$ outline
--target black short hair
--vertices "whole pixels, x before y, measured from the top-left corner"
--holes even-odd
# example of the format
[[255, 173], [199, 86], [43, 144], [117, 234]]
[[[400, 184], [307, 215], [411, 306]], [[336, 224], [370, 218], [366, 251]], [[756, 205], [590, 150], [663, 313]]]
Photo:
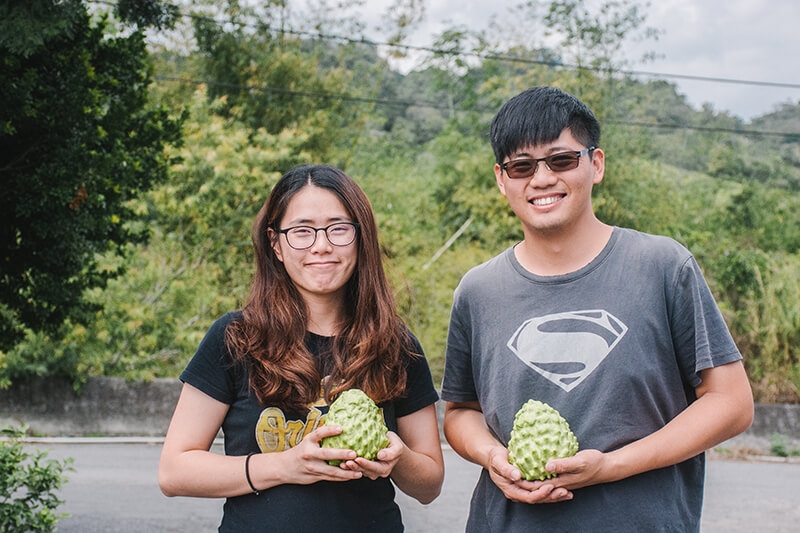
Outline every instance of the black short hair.
[[588, 106], [574, 96], [554, 87], [537, 86], [529, 88], [506, 102], [491, 121], [490, 137], [497, 163], [500, 164], [513, 153], [522, 148], [551, 142], [558, 138], [564, 129], [568, 128], [575, 139], [588, 148], [599, 146], [600, 134], [600, 124]]

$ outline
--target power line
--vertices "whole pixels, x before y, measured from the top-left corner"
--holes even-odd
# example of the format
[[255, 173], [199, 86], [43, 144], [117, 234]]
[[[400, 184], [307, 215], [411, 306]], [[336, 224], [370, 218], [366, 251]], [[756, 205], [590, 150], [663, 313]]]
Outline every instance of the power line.
[[630, 126], [656, 128], [675, 129], [683, 129], [708, 132], [729, 133], [745, 135], [770, 136], [792, 138], [796, 137], [800, 140], [800, 133], [771, 131], [763, 130], [738, 129], [734, 128], [712, 127], [696, 126], [676, 124], [656, 123], [610, 119], [606, 119], [605, 122]]
[[406, 107], [417, 106], [448, 110], [447, 106], [427, 101], [413, 101], [366, 97], [336, 93], [326, 93], [310, 91], [299, 91], [266, 86], [250, 85], [184, 78], [172, 76], [161, 76], [157, 75], [153, 77], [157, 81], [170, 81], [181, 82], [196, 85], [205, 85], [242, 90], [265, 92], [290, 95], [290, 96], [307, 97], [332, 100], [352, 101], [362, 103], [372, 103], [384, 105]]
[[[178, 11], [178, 17], [212, 22], [219, 25], [227, 23], [256, 28], [275, 33], [316, 38], [326, 40], [333, 40], [355, 44], [362, 44], [375, 47], [386, 47], [402, 49], [408, 51], [418, 51], [444, 55], [465, 56], [508, 62], [546, 66], [552, 68], [561, 68], [599, 72], [617, 73], [632, 76], [645, 76], [659, 78], [670, 78], [687, 80], [781, 88], [800, 89], [800, 83], [777, 82], [670, 73], [630, 69], [617, 69], [565, 63], [557, 61], [541, 60], [490, 53], [450, 50], [418, 45], [377, 41], [364, 38], [355, 39], [351, 37], [306, 30], [301, 30], [282, 28], [276, 28], [267, 24], [250, 22], [237, 21], [230, 19], [218, 19], [210, 16], [200, 15]], [[117, 3], [105, 0], [90, 0], [88, 2], [116, 7]]]
[[[346, 101], [404, 107], [424, 107], [450, 111], [451, 107], [433, 102], [364, 97], [340, 93], [328, 93], [309, 91], [299, 91], [267, 86], [239, 84], [177, 77], [155, 75], [154, 80], [159, 81], [185, 83], [195, 85], [206, 85], [241, 90], [265, 92], [280, 94], [297, 97], [306, 97], [322, 99]], [[790, 138], [800, 138], [800, 133], [715, 127], [707, 127], [677, 124], [657, 123], [616, 119], [606, 119], [604, 122], [627, 126], [653, 128], [680, 129], [709, 132], [726, 133], [745, 135], [772, 136]], [[461, 109], [455, 109], [456, 113], [468, 111], [487, 113], [493, 113], [497, 110], [474, 108], [469, 110]]]

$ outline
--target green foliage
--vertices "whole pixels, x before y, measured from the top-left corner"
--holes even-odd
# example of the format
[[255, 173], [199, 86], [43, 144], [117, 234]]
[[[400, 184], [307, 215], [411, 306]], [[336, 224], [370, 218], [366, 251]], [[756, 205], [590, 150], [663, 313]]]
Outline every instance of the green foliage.
[[[213, 319], [243, 303], [252, 271], [250, 223], [278, 176], [298, 163], [329, 163], [341, 167], [365, 189], [376, 215], [385, 262], [402, 317], [423, 343], [436, 381], [441, 380], [452, 293], [464, 273], [522, 238], [520, 224], [497, 189], [487, 131], [493, 114], [505, 100], [532, 85], [556, 85], [587, 101], [601, 120], [606, 164], [605, 180], [593, 189], [597, 217], [608, 223], [673, 237], [693, 251], [740, 349], [758, 401], [800, 402], [800, 138], [731, 134], [750, 128], [795, 131], [800, 105], [785, 105], [749, 124], [709, 105], [694, 110], [672, 82], [634, 80], [613, 71], [624, 64], [620, 52], [630, 39], [655, 35], [644, 23], [641, 5], [631, 0], [594, 3], [582, 1], [526, 2], [511, 9], [509, 17], [491, 22], [486, 30], [450, 27], [437, 38], [437, 51], [404, 74], [391, 69], [380, 48], [293, 33], [298, 27], [356, 35], [364, 25], [345, 11], [358, 2], [340, 2], [335, 13], [327, 0], [315, 0], [304, 14], [291, 2], [274, 0], [259, 4], [202, 1], [190, 4], [212, 18], [177, 19], [198, 47], [169, 46], [161, 35], [150, 43], [150, 60], [157, 74], [185, 80], [209, 80], [208, 87], [162, 79], [150, 91], [150, 105], [138, 109], [164, 142], [146, 153], [127, 157], [128, 171], [100, 155], [119, 152], [101, 139], [140, 139], [147, 128], [115, 125], [54, 110], [53, 132], [66, 121], [100, 123], [105, 138], [43, 138], [60, 162], [84, 161], [79, 180], [69, 181], [56, 165], [47, 193], [35, 195], [64, 229], [50, 240], [64, 241], [68, 231], [83, 236], [95, 230], [128, 237], [85, 249], [79, 273], [47, 288], [79, 294], [90, 313], [56, 321], [60, 307], [45, 308], [53, 328], [29, 328], [6, 297], [0, 307], [2, 321], [24, 331], [24, 339], [0, 354], [0, 386], [25, 375], [55, 373], [71, 377], [78, 386], [87, 375], [116, 375], [134, 378], [175, 375], [183, 368]], [[139, 59], [119, 62], [118, 84], [143, 87], [148, 83], [141, 35], [103, 41], [112, 52], [125, 44]], [[401, 41], [422, 13], [419, 1], [399, 0], [390, 14], [388, 34]], [[66, 11], [56, 17], [42, 1], [29, 3], [47, 22], [37, 34], [52, 40], [76, 26]], [[177, 124], [163, 110], [189, 107], [191, 113], [182, 130], [187, 143], [181, 150], [161, 151]], [[15, 108], [43, 117], [54, 96], [33, 91], [13, 102]], [[23, 58], [37, 57], [36, 39], [6, 37], [0, 31], [0, 44]], [[71, 77], [90, 71], [119, 91], [114, 81], [84, 55], [71, 54]], [[40, 87], [43, 78], [20, 71], [11, 87]], [[168, 2], [130, 0], [134, 9], [167, 8]], [[19, 294], [28, 298], [45, 283], [31, 277]], [[5, 121], [3, 135], [16, 135], [15, 123]], [[98, 176], [105, 179], [102, 199], [96, 196]], [[70, 225], [77, 215], [87, 218], [87, 227]], [[381, 98], [415, 103], [384, 106]], [[92, 116], [103, 96], [86, 104]], [[580, 64], [582, 68], [554, 67], [559, 62]], [[138, 168], [139, 181], [129, 178], [130, 166]], [[107, 166], [90, 166], [96, 155]], [[70, 262], [39, 247], [59, 262]], [[23, 243], [28, 234], [12, 234]]]
[[51, 532], [55, 530], [58, 520], [66, 515], [56, 515], [56, 508], [64, 502], [55, 494], [67, 480], [64, 471], [71, 470], [72, 459], [57, 460], [47, 459], [47, 453], [36, 450], [27, 450], [21, 439], [24, 435], [26, 429], [18, 427], [8, 427], [1, 430], [0, 447], [0, 532]]
[[253, 25], [269, 25], [270, 19], [265, 20], [243, 8], [230, 12], [235, 24], [222, 25], [209, 18], [195, 18], [194, 31], [199, 50], [199, 76], [214, 83], [208, 86], [208, 96], [212, 99], [224, 97], [223, 104], [216, 112], [237, 119], [255, 131], [263, 127], [269, 134], [277, 134], [287, 129], [298, 128], [308, 133], [307, 146], [326, 161], [331, 157], [330, 149], [339, 139], [337, 131], [355, 119], [347, 105], [335, 96], [349, 86], [353, 73], [337, 65], [324, 69], [318, 65], [322, 57], [329, 59], [326, 48], [320, 46], [308, 47], [302, 40], [282, 34], [276, 35], [268, 31], [251, 31]]
[[87, 291], [84, 298], [100, 310], [87, 325], [65, 324], [58, 334], [49, 336], [32, 332], [5, 357], [5, 373], [12, 380], [27, 374], [69, 376], [77, 386], [89, 375], [116, 375], [138, 380], [176, 374], [183, 368], [215, 318], [243, 304], [253, 269], [249, 227], [283, 169], [311, 160], [304, 150], [305, 134], [288, 130], [279, 135], [271, 135], [262, 129], [252, 133], [245, 124], [215, 115], [212, 111], [225, 104], [219, 100], [209, 103], [202, 88], [190, 101], [192, 112], [184, 124], [186, 147], [179, 153], [180, 161], [171, 168], [171, 179], [129, 205], [153, 230], [149, 243], [129, 247], [124, 260], [111, 252], [97, 258], [99, 268], [115, 272], [124, 264], [124, 272], [105, 287]]
[[[774, 111], [753, 119], [752, 124], [753, 127], [760, 130], [767, 130], [789, 132], [800, 132], [800, 101], [792, 103], [787, 102], [776, 106]], [[797, 144], [798, 137], [796, 136], [784, 138], [784, 143], [788, 143]]]
[[447, 128], [430, 145], [429, 150], [436, 155], [434, 170], [437, 176], [433, 197], [444, 232], [442, 236], [455, 232], [468, 218], [472, 217], [473, 221], [465, 237], [487, 243], [505, 242], [521, 238], [521, 229], [506, 201], [499, 191], [493, 169], [494, 159], [491, 148], [483, 139], [471, 137], [465, 138], [453, 129]]
[[800, 456], [800, 447], [792, 447], [790, 439], [786, 434], [776, 433], [772, 435], [770, 446], [770, 450], [773, 455], [780, 457], [795, 457]]
[[[399, 311], [408, 326], [420, 340], [430, 364], [435, 383], [441, 381], [448, 324], [453, 291], [468, 269], [488, 259], [503, 247], [496, 242], [487, 247], [480, 239], [487, 234], [485, 230], [473, 232], [471, 228], [481, 226], [475, 217], [466, 231], [434, 261], [434, 256], [454, 233], [470, 216], [467, 210], [451, 214], [443, 226], [444, 209], [437, 198], [434, 184], [443, 181], [443, 177], [434, 165], [436, 158], [444, 154], [438, 141], [431, 142], [422, 153], [409, 146], [401, 153], [392, 137], [401, 133], [394, 131], [384, 136], [372, 137], [360, 145], [352, 159], [353, 165], [346, 170], [365, 190], [375, 212], [387, 274], [394, 287]], [[484, 160], [483, 171], [479, 171], [480, 163], [476, 163], [475, 181], [485, 180], [490, 187], [486, 196], [499, 196], [491, 169], [491, 156], [483, 145], [483, 155], [475, 158]]]
[[147, 88], [150, 76], [146, 64], [147, 51], [141, 33], [135, 32], [126, 37], [106, 37], [110, 24], [103, 18], [92, 22], [84, 7], [74, 2], [51, 2], [46, 8], [36, 3], [30, 19], [19, 20], [41, 30], [36, 39], [1, 48], [0, 98], [4, 103], [0, 117], [0, 166], [5, 192], [0, 201], [0, 258], [0, 309], [0, 349], [8, 349], [23, 336], [25, 328], [54, 334], [65, 320], [87, 321], [96, 308], [82, 297], [85, 290], [102, 286], [119, 272], [98, 268], [96, 253], [120, 253], [125, 242], [143, 242], [147, 234], [124, 222], [137, 218], [127, 202], [165, 177], [170, 158], [164, 146], [180, 143], [179, 119], [171, 118], [167, 109], [147, 107]]
[[157, 29], [166, 29], [174, 27], [178, 14], [178, 7], [168, 2], [159, 0], [117, 0], [115, 6], [115, 13], [124, 21], [129, 22], [140, 28], [153, 27]]
[[590, 66], [596, 69], [604, 70], [619, 66], [618, 55], [624, 43], [633, 33], [640, 32], [649, 37], [656, 36], [656, 30], [642, 26], [646, 18], [642, 12], [642, 6], [631, 0], [618, 0], [606, 1], [598, 6], [587, 6], [588, 2], [584, 0], [553, 0], [542, 7], [545, 12], [542, 21], [548, 35], [558, 35], [561, 39], [558, 48], [569, 54], [567, 60], [583, 66]]
[[310, 159], [303, 151], [304, 136], [295, 132], [274, 136], [260, 130], [252, 134], [245, 125], [213, 115], [204, 103], [205, 95], [200, 91], [194, 99], [192, 118], [188, 121], [185, 136], [191, 149], [182, 153], [183, 162], [173, 168], [174, 179], [153, 191], [147, 198], [149, 214], [158, 229], [147, 246], [138, 249], [128, 271], [105, 290], [93, 292], [92, 297], [106, 310], [87, 332], [95, 359], [102, 362], [102, 373], [142, 378], [173, 373], [184, 367], [211, 322], [220, 315], [243, 304], [253, 268], [250, 239], [252, 221], [283, 170]]
[[39, 49], [48, 41], [63, 34], [72, 37], [78, 30], [80, 24], [81, 12], [79, 0], [63, 0], [60, 7], [52, 0], [30, 0], [23, 2], [5, 1], [0, 6], [0, 50], [7, 50], [10, 54], [26, 58]]
[[[745, 355], [745, 363], [757, 398], [763, 401], [796, 403], [800, 394], [800, 286], [797, 282], [800, 269], [800, 254], [775, 253], [769, 255], [757, 252], [743, 253], [739, 252], [733, 265], [744, 281], [735, 295], [723, 299], [721, 304], [737, 344]], [[718, 256], [710, 265], [718, 271]], [[734, 290], [729, 286], [722, 288], [730, 294]]]

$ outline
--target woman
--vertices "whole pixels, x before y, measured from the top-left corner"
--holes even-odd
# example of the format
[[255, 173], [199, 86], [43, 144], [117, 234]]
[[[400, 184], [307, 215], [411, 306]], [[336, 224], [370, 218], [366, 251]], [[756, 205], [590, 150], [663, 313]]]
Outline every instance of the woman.
[[[353, 180], [336, 168], [321, 165], [294, 167], [279, 180], [252, 226], [257, 268], [246, 307], [217, 319], [180, 378], [184, 385], [164, 443], [159, 468], [159, 485], [167, 496], [226, 497], [220, 531], [400, 531], [404, 530], [389, 476], [403, 492], [426, 504], [434, 499], [441, 489], [444, 469], [434, 404], [438, 397], [419, 343], [400, 321], [381, 263], [376, 224], [367, 198]], [[359, 387], [382, 408], [390, 442], [373, 462], [356, 456], [354, 451], [319, 447], [321, 439], [342, 432], [340, 427], [322, 426], [327, 406], [340, 392]], [[225, 434], [225, 456], [208, 451], [220, 427]], [[342, 460], [340, 467], [327, 464], [330, 459]]]

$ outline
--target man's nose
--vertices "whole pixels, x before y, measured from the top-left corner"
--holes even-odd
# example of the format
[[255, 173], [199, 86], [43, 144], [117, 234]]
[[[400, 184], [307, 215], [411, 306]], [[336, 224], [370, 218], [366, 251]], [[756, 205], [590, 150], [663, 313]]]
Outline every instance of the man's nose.
[[529, 181], [529, 185], [533, 184], [537, 186], [544, 184], [548, 185], [556, 181], [556, 172], [552, 171], [544, 160], [539, 160], [535, 162], [534, 172]]

